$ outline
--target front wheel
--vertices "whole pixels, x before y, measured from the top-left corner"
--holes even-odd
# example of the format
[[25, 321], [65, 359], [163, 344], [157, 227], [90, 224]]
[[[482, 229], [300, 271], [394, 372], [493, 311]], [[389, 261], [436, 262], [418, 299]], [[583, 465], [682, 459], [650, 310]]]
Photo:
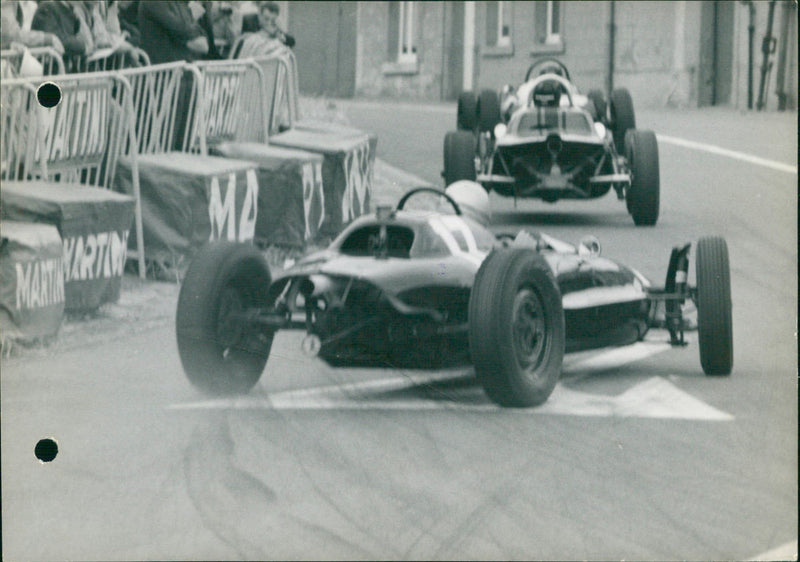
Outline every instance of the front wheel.
[[623, 87], [612, 91], [609, 102], [610, 121], [614, 142], [618, 153], [623, 152], [625, 138], [627, 131], [636, 128], [635, 116], [632, 99], [629, 91]]
[[660, 177], [657, 139], [654, 133], [648, 130], [631, 130], [626, 134], [625, 143], [625, 154], [628, 161], [631, 173], [631, 183], [626, 196], [627, 208], [637, 226], [654, 226], [658, 220], [660, 205]]
[[214, 395], [242, 394], [250, 390], [260, 378], [268, 358], [272, 343], [273, 333], [247, 321], [245, 312], [250, 309], [267, 307], [267, 290], [272, 279], [267, 263], [257, 249], [249, 245], [227, 242], [211, 243], [200, 250], [190, 265], [180, 291], [176, 316], [176, 332], [179, 355], [185, 372], [191, 383], [204, 392]]
[[446, 134], [444, 141], [444, 170], [443, 175], [446, 186], [460, 180], [468, 180], [475, 181], [476, 177], [475, 156], [475, 137], [471, 132], [465, 131], [451, 131]]
[[705, 237], [698, 240], [696, 263], [697, 293], [698, 335], [701, 364], [705, 375], [728, 375], [732, 372], [733, 360], [732, 311], [730, 275], [727, 244], [722, 237]]
[[560, 376], [565, 346], [565, 327], [561, 296], [552, 273], [546, 261], [535, 251], [523, 248], [508, 248], [493, 251], [484, 261], [476, 276], [469, 302], [469, 339], [470, 351], [477, 378], [490, 399], [501, 406], [514, 407], [528, 407], [540, 405], [548, 399]]
[[465, 131], [474, 131], [477, 127], [478, 118], [477, 115], [477, 99], [473, 91], [471, 91], [461, 92], [458, 98], [457, 111], [457, 129]]

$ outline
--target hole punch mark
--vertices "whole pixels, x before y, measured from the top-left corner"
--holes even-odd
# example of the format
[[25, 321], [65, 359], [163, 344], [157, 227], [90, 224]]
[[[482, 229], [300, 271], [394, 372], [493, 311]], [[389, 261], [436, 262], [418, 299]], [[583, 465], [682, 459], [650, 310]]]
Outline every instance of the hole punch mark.
[[54, 439], [46, 438], [38, 441], [35, 447], [35, 455], [43, 464], [54, 460], [58, 453], [58, 446]]
[[37, 91], [37, 98], [40, 105], [46, 108], [52, 108], [59, 104], [61, 100], [62, 94], [60, 87], [53, 82], [44, 82], [39, 87]]

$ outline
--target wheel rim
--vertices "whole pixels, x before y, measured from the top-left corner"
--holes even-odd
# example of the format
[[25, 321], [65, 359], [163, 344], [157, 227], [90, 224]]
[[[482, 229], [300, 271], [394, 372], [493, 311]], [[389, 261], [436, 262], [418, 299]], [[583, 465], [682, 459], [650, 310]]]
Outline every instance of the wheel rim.
[[514, 354], [518, 364], [522, 370], [526, 371], [529, 377], [535, 378], [535, 372], [542, 362], [545, 355], [547, 344], [547, 336], [544, 309], [540, 296], [531, 289], [525, 288], [516, 294], [512, 315], [512, 338], [514, 350]]

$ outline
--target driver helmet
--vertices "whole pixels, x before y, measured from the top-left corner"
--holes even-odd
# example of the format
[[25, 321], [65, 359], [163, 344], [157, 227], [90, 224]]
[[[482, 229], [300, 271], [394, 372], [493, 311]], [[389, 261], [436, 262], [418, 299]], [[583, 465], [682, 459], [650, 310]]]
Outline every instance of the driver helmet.
[[445, 193], [454, 199], [459, 206], [463, 215], [475, 221], [485, 227], [491, 222], [491, 209], [489, 196], [485, 189], [477, 182], [469, 180], [460, 180], [451, 184], [445, 189]]
[[544, 80], [544, 81], [536, 85], [532, 94], [533, 100], [536, 106], [545, 107], [557, 107], [559, 106], [562, 89], [561, 84], [554, 80]]

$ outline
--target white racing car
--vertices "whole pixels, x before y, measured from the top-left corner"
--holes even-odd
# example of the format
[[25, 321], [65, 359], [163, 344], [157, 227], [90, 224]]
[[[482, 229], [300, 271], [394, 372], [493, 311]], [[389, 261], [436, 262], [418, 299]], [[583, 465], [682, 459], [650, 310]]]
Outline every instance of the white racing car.
[[484, 90], [477, 97], [471, 92], [463, 92], [459, 98], [457, 121], [458, 130], [447, 133], [444, 142], [444, 177], [446, 186], [459, 180], [472, 180], [502, 195], [517, 198], [538, 198], [548, 202], [564, 199], [593, 199], [605, 195], [613, 188], [618, 198], [625, 201], [636, 225], [651, 226], [656, 224], [659, 215], [660, 187], [658, 151], [656, 136], [652, 131], [636, 129], [633, 105], [629, 92], [625, 88], [612, 91], [608, 104], [600, 90], [592, 90], [586, 95], [581, 94], [571, 81], [566, 66], [554, 59], [544, 59], [531, 66], [522, 85], [515, 89], [510, 86], [503, 87], [502, 97], [494, 90]]

